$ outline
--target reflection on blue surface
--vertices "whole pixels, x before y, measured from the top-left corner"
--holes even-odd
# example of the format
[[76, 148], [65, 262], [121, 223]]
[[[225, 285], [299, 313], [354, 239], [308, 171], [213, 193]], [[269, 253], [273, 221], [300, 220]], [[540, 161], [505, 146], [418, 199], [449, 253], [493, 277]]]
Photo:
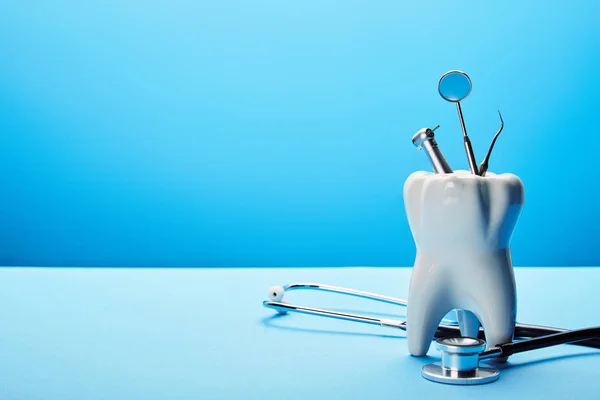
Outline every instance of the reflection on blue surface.
[[[455, 107], [439, 97], [436, 84], [443, 73], [454, 68], [468, 72], [474, 88], [462, 105], [467, 128], [480, 163], [497, 127], [497, 110], [501, 111], [506, 124], [490, 162], [490, 172], [516, 172], [525, 183], [526, 205], [512, 241], [515, 265], [600, 265], [600, 247], [596, 246], [599, 192], [594, 172], [595, 147], [568, 139], [574, 135], [588, 139], [596, 122], [597, 65], [600, 31], [597, 27], [598, 2], [518, 2], [495, 4], [470, 1], [459, 4], [443, 2], [289, 2], [123, 1], [42, 3], [35, 7], [13, 0], [5, 1], [0, 14], [0, 186], [0, 263], [9, 265], [180, 266], [412, 265], [414, 246], [402, 204], [402, 182], [412, 171], [430, 168], [423, 154], [414, 148], [409, 139], [420, 127], [441, 125], [435, 136], [454, 169], [468, 169]], [[460, 27], [450, 22], [470, 18]]]

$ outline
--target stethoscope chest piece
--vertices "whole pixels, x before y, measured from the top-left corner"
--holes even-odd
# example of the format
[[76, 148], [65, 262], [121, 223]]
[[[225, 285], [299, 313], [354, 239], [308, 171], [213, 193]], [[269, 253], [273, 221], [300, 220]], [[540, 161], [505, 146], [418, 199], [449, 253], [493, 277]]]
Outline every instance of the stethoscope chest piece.
[[455, 338], [445, 338], [437, 340], [436, 347], [442, 354], [441, 363], [428, 364], [423, 366], [421, 375], [425, 379], [439, 383], [458, 385], [475, 385], [489, 383], [496, 381], [499, 377], [499, 370], [492, 367], [479, 367], [480, 353], [484, 351], [486, 347], [486, 342], [480, 339], [463, 337], [457, 337]]

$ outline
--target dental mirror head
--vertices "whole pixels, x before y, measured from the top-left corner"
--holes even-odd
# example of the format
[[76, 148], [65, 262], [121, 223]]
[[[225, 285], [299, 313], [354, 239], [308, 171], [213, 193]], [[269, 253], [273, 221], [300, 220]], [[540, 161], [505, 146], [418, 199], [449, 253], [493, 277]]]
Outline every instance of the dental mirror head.
[[470, 78], [464, 72], [457, 70], [451, 70], [442, 75], [438, 83], [438, 91], [442, 98], [450, 102], [459, 102], [466, 98], [470, 94], [472, 86]]
[[463, 136], [464, 145], [471, 173], [475, 175], [479, 175], [476, 159], [474, 153], [465, 125], [460, 102], [466, 98], [471, 93], [471, 81], [467, 74], [458, 70], [451, 70], [442, 75], [438, 83], [438, 90], [442, 98], [448, 101], [456, 104]]
[[422, 367], [422, 377], [433, 382], [457, 385], [475, 385], [489, 383], [496, 381], [499, 376], [499, 370], [492, 367], [483, 367], [479, 365], [480, 357], [481, 353], [486, 349], [486, 343], [483, 339], [464, 337], [448, 337], [436, 341], [436, 349], [440, 351], [442, 356], [440, 363], [427, 364]]

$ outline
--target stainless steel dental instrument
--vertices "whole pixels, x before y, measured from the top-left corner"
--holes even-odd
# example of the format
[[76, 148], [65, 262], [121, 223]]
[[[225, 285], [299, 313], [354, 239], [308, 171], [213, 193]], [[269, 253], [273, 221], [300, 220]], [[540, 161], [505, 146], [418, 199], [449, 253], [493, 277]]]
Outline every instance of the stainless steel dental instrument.
[[447, 173], [453, 173], [453, 171], [442, 154], [435, 139], [434, 134], [435, 130], [439, 128], [439, 125], [432, 129], [428, 128], [423, 128], [416, 133], [412, 138], [412, 143], [420, 150], [425, 149], [425, 152], [433, 168], [434, 172], [442, 174]]
[[456, 70], [451, 70], [442, 75], [438, 83], [438, 91], [442, 98], [450, 102], [456, 103], [460, 123], [463, 134], [463, 140], [471, 174], [479, 175], [477, 164], [472, 145], [467, 133], [461, 108], [460, 101], [464, 100], [470, 93], [472, 87], [470, 78], [464, 72]]
[[[424, 365], [421, 370], [421, 377], [434, 382], [457, 385], [473, 385], [493, 382], [499, 378], [499, 370], [490, 365], [480, 366], [478, 362], [490, 359], [502, 359], [517, 353], [563, 344], [571, 344], [600, 349], [600, 327], [572, 330], [517, 323], [515, 327], [514, 338], [519, 340], [501, 344], [486, 349], [485, 332], [480, 326], [477, 337], [461, 337], [460, 327], [456, 323], [448, 322], [443, 319], [439, 325], [432, 339], [436, 339], [436, 349], [441, 352], [441, 362]], [[315, 283], [294, 283], [289, 285], [271, 287], [268, 291], [269, 301], [263, 301], [264, 307], [276, 310], [279, 314], [297, 313], [393, 328], [405, 331], [410, 328], [404, 320], [369, 316], [290, 304], [283, 298], [286, 292], [298, 290], [311, 290], [341, 294], [385, 303], [404, 307], [408, 306], [407, 300], [348, 288]]]
[[499, 129], [496, 134], [495, 134], [484, 160], [481, 164], [479, 168], [479, 172], [480, 176], [484, 177], [487, 171], [488, 167], [489, 159], [491, 155], [494, 145], [498, 137], [502, 131], [504, 126], [503, 118], [502, 117], [500, 111], [498, 111], [499, 117], [500, 117], [501, 125]]

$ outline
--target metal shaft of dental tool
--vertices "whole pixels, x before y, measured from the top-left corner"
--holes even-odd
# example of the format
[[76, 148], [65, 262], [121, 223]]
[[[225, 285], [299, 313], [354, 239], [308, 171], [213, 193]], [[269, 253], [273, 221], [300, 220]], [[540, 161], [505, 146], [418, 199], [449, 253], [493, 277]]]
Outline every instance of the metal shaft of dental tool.
[[477, 164], [473, 149], [469, 137], [468, 137], [460, 104], [460, 102], [456, 102], [458, 114], [459, 114], [459, 119], [461, 127], [463, 133], [464, 145], [467, 155], [470, 170], [472, 174], [479, 175]]
[[443, 174], [448, 173], [453, 173], [453, 171], [442, 154], [438, 146], [434, 136], [434, 131], [439, 128], [439, 125], [432, 129], [428, 128], [424, 128], [418, 131], [412, 138], [412, 143], [420, 150], [424, 148], [427, 156], [432, 166], [435, 173]]
[[485, 158], [483, 162], [481, 164], [479, 168], [479, 172], [480, 176], [484, 177], [488, 169], [489, 158], [490, 158], [494, 145], [500, 133], [502, 132], [504, 125], [503, 119], [501, 115], [500, 111], [498, 111], [499, 117], [500, 117], [501, 125], [499, 129], [495, 135], [492, 141]]

